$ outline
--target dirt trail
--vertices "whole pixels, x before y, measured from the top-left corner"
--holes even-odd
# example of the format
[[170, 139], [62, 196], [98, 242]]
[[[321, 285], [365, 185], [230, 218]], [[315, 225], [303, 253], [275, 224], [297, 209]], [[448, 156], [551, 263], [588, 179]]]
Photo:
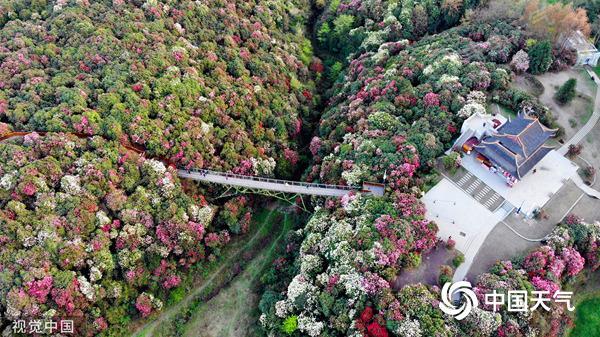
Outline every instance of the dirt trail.
[[225, 260], [221, 264], [221, 266], [209, 274], [205, 281], [189, 292], [185, 298], [179, 302], [171, 306], [166, 310], [162, 312], [155, 318], [151, 321], [138, 328], [132, 335], [137, 337], [142, 336], [153, 336], [155, 328], [163, 322], [171, 318], [179, 312], [193, 300], [195, 296], [201, 293], [205, 288], [209, 286], [212, 282], [225, 268], [230, 268], [229, 263], [235, 259], [239, 258], [240, 254], [246, 250], [251, 245], [252, 245], [261, 234], [263, 228], [267, 225], [275, 210], [271, 209], [267, 215], [266, 219], [256, 231], [256, 232], [243, 246], [238, 249]]

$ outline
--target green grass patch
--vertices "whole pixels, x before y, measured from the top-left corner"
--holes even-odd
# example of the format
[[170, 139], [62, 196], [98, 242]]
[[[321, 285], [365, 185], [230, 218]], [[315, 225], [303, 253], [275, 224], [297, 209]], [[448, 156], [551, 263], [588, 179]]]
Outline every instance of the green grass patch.
[[573, 282], [567, 286], [567, 291], [573, 291], [574, 295], [573, 302], [575, 306], [575, 311], [571, 312], [567, 312], [575, 324], [565, 332], [564, 336], [573, 337], [600, 337], [600, 271], [594, 271], [587, 270], [578, 276]]
[[499, 113], [501, 115], [507, 118], [515, 118], [517, 115], [517, 113], [513, 111], [509, 108], [499, 104], [495, 103], [488, 105], [487, 110], [488, 113], [493, 114]]
[[[132, 334], [132, 336], [139, 337], [144, 337], [165, 335], [156, 330], [172, 328], [171, 324], [173, 320], [179, 319], [179, 313], [175, 314], [176, 318], [172, 318], [167, 312], [180, 306], [177, 310], [182, 313], [189, 311], [193, 311], [203, 302], [205, 298], [211, 297], [210, 294], [213, 289], [212, 284], [219, 284], [226, 283], [233, 277], [229, 269], [223, 271], [222, 275], [213, 280], [203, 291], [189, 299], [189, 302], [185, 303], [186, 298], [195, 288], [200, 286], [219, 268], [224, 265], [232, 266], [235, 261], [235, 253], [241, 254], [245, 249], [249, 249], [257, 244], [261, 238], [265, 237], [273, 230], [278, 218], [283, 218], [283, 215], [278, 211], [266, 209], [262, 209], [253, 216], [249, 233], [235, 237], [230, 243], [223, 248], [217, 259], [211, 262], [206, 261], [193, 266], [187, 274], [178, 288], [184, 289], [184, 297], [176, 290], [171, 293], [167, 301], [167, 305], [157, 316], [148, 318], [144, 321], [149, 322], [142, 330]], [[169, 317], [162, 322], [161, 326], [157, 326], [152, 322], [165, 313]], [[254, 240], [249, 241], [248, 239], [254, 237]]]
[[[193, 336], [199, 327], [212, 322], [208, 321], [217, 312], [216, 317], [231, 317], [230, 323], [222, 324], [217, 323], [212, 329], [218, 326], [219, 335], [230, 335], [236, 328], [237, 323], [236, 319], [240, 316], [244, 317], [251, 316], [257, 323], [260, 313], [256, 308], [245, 306], [243, 302], [240, 308], [240, 299], [236, 293], [242, 289], [249, 289], [249, 293], [257, 293], [260, 277], [266, 273], [272, 262], [278, 255], [286, 233], [292, 229], [295, 224], [293, 216], [275, 211], [273, 216], [265, 218], [266, 224], [260, 231], [261, 238], [249, 249], [254, 251], [252, 257], [248, 260], [240, 261], [243, 266], [243, 271], [228, 282], [225, 288], [220, 289], [223, 294], [216, 295], [213, 299], [198, 304], [195, 310], [180, 327], [178, 331], [184, 336]], [[262, 239], [269, 237], [268, 243]]]
[[[166, 336], [184, 336], [190, 328], [194, 327], [194, 322], [205, 310], [216, 310], [206, 304], [234, 282], [240, 282], [244, 285], [253, 288], [262, 274], [276, 256], [285, 234], [296, 225], [299, 218], [274, 210], [263, 209], [253, 216], [250, 232], [233, 240], [221, 253], [220, 257], [203, 270], [203, 282], [191, 284], [186, 289], [186, 297], [182, 298], [176, 291], [174, 297], [171, 302], [176, 303], [163, 309], [163, 318], [159, 324], [150, 324], [138, 333], [135, 337]], [[242, 280], [235, 270], [234, 265], [241, 267], [243, 275]], [[229, 303], [222, 309], [227, 309]], [[232, 301], [231, 305], [237, 305]], [[219, 273], [215, 272], [220, 269]]]
[[580, 118], [579, 118], [582, 125], [586, 124], [590, 119], [593, 113], [593, 107], [590, 109], [586, 109], [585, 113], [580, 116]]
[[579, 303], [576, 308], [575, 325], [569, 336], [572, 337], [600, 337], [600, 296], [599, 297], [587, 299]]

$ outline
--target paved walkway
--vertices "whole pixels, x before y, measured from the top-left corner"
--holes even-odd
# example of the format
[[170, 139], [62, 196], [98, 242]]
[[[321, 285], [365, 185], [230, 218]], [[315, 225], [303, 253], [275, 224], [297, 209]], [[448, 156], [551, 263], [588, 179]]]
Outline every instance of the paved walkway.
[[447, 177], [446, 177], [426, 193], [422, 200], [427, 207], [426, 218], [438, 224], [438, 237], [444, 241], [451, 237], [456, 241], [456, 249], [464, 253], [465, 261], [457, 269], [453, 277], [455, 281], [462, 280], [467, 273], [476, 255], [488, 234], [496, 225], [506, 217], [507, 211], [500, 207], [494, 213], [472, 195], [468, 193]]
[[461, 168], [455, 175], [449, 177], [456, 185], [488, 209], [493, 212], [501, 206], [505, 199], [485, 183], [470, 172]]
[[245, 188], [252, 189], [256, 189], [296, 194], [327, 196], [333, 196], [340, 197], [347, 194], [353, 190], [361, 190], [357, 187], [302, 182], [265, 178], [254, 176], [249, 176], [206, 170], [202, 170], [190, 169], [192, 170], [178, 169], [178, 177], [191, 179], [199, 181]]
[[[597, 90], [594, 106], [594, 110], [588, 122], [567, 142], [560, 148], [557, 151], [563, 155], [567, 153], [570, 145], [579, 144], [592, 130], [598, 123], [600, 119], [600, 90]], [[589, 196], [600, 200], [600, 192], [587, 185], [577, 173], [571, 179], [581, 190]], [[598, 85], [600, 84], [600, 79], [592, 69], [586, 66], [587, 73], [593, 78], [594, 82]]]
[[525, 254], [540, 244], [539, 240], [546, 237], [566, 215], [577, 212], [572, 211], [585, 197], [580, 189], [571, 181], [567, 181], [543, 208], [547, 217], [543, 219], [526, 219], [521, 215], [513, 213], [501, 221], [489, 232], [475, 255], [467, 274], [467, 279], [473, 281], [479, 275], [487, 271], [497, 260], [509, 260], [520, 254]]
[[584, 219], [584, 221], [588, 223], [592, 223], [600, 220], [600, 203], [597, 199], [586, 196], [584, 196], [575, 206], [570, 213], [574, 214]]
[[579, 175], [580, 174], [576, 174], [571, 177], [571, 179], [577, 187], [579, 187], [584, 193], [593, 198], [600, 199], [600, 191], [597, 190], [587, 185]]
[[[595, 101], [594, 110], [588, 122], [568, 141], [560, 148], [558, 150], [561, 154], [565, 155], [568, 151], [570, 145], [575, 145], [580, 143], [596, 125], [600, 119], [600, 90], [597, 90]], [[586, 70], [591, 77], [593, 78], [595, 83], [600, 83], [600, 78], [588, 67], [586, 67]]]

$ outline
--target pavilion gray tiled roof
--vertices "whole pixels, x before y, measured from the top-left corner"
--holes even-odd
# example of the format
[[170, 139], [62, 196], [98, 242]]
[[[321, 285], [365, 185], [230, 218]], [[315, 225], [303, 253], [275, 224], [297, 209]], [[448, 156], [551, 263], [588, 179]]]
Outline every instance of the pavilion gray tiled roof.
[[553, 149], [553, 147], [545, 145], [546, 141], [555, 135], [556, 130], [550, 129], [541, 124], [538, 119], [520, 113], [517, 117], [511, 120], [500, 127], [495, 134], [483, 138], [480, 144], [475, 146], [475, 150], [487, 158], [496, 165], [502, 168], [516, 178], [520, 179], [526, 175], [531, 169]]

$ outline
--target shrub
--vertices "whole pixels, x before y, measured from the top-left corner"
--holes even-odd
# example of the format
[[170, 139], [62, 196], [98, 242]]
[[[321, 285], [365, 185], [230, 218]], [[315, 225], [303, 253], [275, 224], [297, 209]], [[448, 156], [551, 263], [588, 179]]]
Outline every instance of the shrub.
[[564, 83], [555, 94], [554, 98], [561, 104], [565, 104], [571, 101], [575, 96], [576, 92], [575, 93], [576, 85], [576, 79], [572, 78], [571, 78]]
[[179, 302], [185, 297], [186, 293], [185, 288], [180, 286], [175, 288], [174, 288], [169, 295], [168, 305], [174, 304]]
[[549, 71], [557, 72], [566, 70], [567, 69], [575, 64], [577, 60], [577, 53], [574, 49], [566, 48], [553, 48], [553, 61], [549, 69]]
[[338, 79], [339, 75], [342, 71], [343, 67], [343, 64], [340, 62], [335, 62], [329, 69], [328, 77], [330, 81], [334, 82], [335, 81]]
[[460, 167], [461, 162], [461, 158], [459, 153], [457, 152], [451, 152], [451, 153], [443, 157], [442, 161], [443, 161], [444, 168], [453, 174], [456, 173], [457, 168]]
[[407, 255], [405, 260], [406, 264], [406, 267], [409, 268], [414, 268], [418, 267], [421, 263], [421, 254], [420, 254], [412, 252], [408, 254]]
[[587, 165], [583, 170], [583, 174], [585, 178], [587, 183], [591, 185], [591, 184], [594, 180], [595, 175], [596, 173], [596, 169], [592, 166]]
[[369, 336], [376, 337], [388, 337], [389, 335], [385, 327], [382, 326], [376, 322], [372, 322], [372, 323], [368, 325], [367, 329], [369, 333]]
[[440, 274], [439, 277], [439, 285], [442, 286], [447, 283], [452, 283], [452, 276], [449, 276], [444, 274]]
[[285, 319], [282, 325], [282, 331], [289, 335], [290, 335], [295, 331], [297, 330], [298, 324], [298, 318], [296, 315], [292, 315]]
[[454, 267], [457, 268], [465, 261], [465, 258], [463, 254], [462, 253], [458, 253], [455, 257], [452, 262]]
[[452, 267], [451, 267], [447, 265], [442, 265], [441, 267], [440, 265], [439, 285], [442, 286], [446, 283], [452, 282], [453, 271]]
[[449, 237], [447, 241], [446, 242], [446, 248], [450, 250], [453, 250], [455, 248], [456, 242], [452, 237]]
[[572, 159], [580, 155], [583, 149], [583, 145], [579, 144], [571, 144], [568, 149], [567, 156]]
[[529, 66], [531, 74], [542, 74], [548, 70], [552, 62], [552, 49], [551, 45], [549, 41], [543, 41], [535, 44], [528, 53], [530, 59]]
[[532, 88], [532, 94], [537, 97], [541, 96], [544, 92], [545, 89], [543, 84], [536, 77], [531, 75], [532, 74], [526, 74], [525, 77], [528, 83]]
[[513, 57], [510, 64], [513, 70], [518, 74], [526, 72], [529, 68], [529, 58], [528, 53], [523, 50], [519, 50]]

